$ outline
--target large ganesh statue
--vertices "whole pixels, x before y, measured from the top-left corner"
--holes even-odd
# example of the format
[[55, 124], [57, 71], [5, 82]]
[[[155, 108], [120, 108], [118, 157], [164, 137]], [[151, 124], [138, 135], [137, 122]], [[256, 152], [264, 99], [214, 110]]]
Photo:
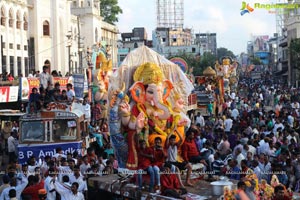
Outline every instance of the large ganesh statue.
[[[126, 141], [128, 148], [128, 155], [125, 167], [129, 169], [136, 169], [138, 164], [137, 153], [138, 141], [142, 139], [146, 140], [148, 146], [153, 146], [155, 137], [160, 137], [163, 145], [166, 139], [169, 134], [176, 134], [177, 140], [185, 138], [184, 129], [189, 126], [190, 120], [185, 114], [185, 107], [187, 103], [187, 98], [193, 88], [190, 82], [179, 67], [146, 47], [141, 47], [131, 53], [134, 55], [128, 55], [121, 66], [110, 79], [111, 89], [110, 93], [114, 94], [114, 90], [121, 95], [117, 95], [119, 100], [109, 99], [109, 101], [115, 103], [110, 106], [111, 110], [115, 109], [118, 104], [118, 116], [121, 122], [121, 130], [118, 132], [122, 134], [123, 140], [118, 134], [118, 139]], [[121, 151], [115, 141], [111, 141], [117, 153]], [[110, 129], [113, 130], [112, 124], [109, 120]], [[115, 134], [110, 131], [112, 139]], [[115, 88], [122, 88], [126, 85], [125, 90]], [[140, 60], [142, 56], [144, 59]]]

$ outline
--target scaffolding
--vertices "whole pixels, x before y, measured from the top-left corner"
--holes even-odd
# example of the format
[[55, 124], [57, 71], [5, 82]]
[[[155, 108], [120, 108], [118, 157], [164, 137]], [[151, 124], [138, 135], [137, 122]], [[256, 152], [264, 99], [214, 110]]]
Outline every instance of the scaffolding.
[[[287, 10], [283, 8], [278, 8], [276, 11], [276, 32], [278, 37], [279, 37], [283, 36], [283, 32], [285, 32], [285, 22], [288, 16], [288, 10]], [[277, 0], [276, 3], [277, 4], [288, 4], [293, 2], [290, 0]]]
[[166, 28], [177, 29], [183, 28], [184, 20], [184, 0], [158, 0], [156, 1], [157, 19], [157, 28], [162, 28], [162, 27]]

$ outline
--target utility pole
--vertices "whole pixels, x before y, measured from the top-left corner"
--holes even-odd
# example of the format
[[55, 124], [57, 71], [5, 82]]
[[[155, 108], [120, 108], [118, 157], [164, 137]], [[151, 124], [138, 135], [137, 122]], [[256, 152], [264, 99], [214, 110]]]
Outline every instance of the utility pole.
[[68, 49], [68, 69], [69, 75], [72, 74], [71, 63], [71, 49], [72, 43], [71, 38], [72, 36], [71, 31], [68, 31], [68, 34], [66, 36], [68, 39], [67, 45]]
[[83, 73], [83, 61], [82, 56], [83, 46], [81, 42], [82, 37], [81, 39], [80, 24], [80, 17], [78, 14], [77, 18], [77, 22], [78, 34], [78, 47], [79, 63], [79, 69], [80, 70], [76, 69], [76, 73]]

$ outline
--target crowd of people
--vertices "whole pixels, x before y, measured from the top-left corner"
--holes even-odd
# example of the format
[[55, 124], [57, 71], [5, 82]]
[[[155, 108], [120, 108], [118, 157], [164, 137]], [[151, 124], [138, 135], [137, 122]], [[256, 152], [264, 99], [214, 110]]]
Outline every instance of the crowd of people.
[[[137, 173], [134, 177], [139, 190], [144, 190], [146, 181], [150, 192], [158, 191], [164, 195], [180, 198], [186, 192], [186, 187], [193, 187], [195, 183], [192, 179], [192, 164], [201, 163], [209, 181], [214, 180], [218, 177], [224, 176], [237, 181], [238, 191], [235, 199], [263, 199], [264, 193], [257, 194], [247, 184], [247, 174], [255, 174], [259, 182], [271, 185], [275, 189], [270, 200], [289, 199], [284, 191], [290, 190], [298, 193], [300, 189], [300, 154], [299, 137], [300, 125], [299, 121], [300, 109], [300, 90], [296, 88], [284, 88], [279, 85], [273, 85], [244, 81], [242, 80], [237, 91], [226, 94], [222, 108], [218, 113], [210, 112], [210, 116], [202, 116], [200, 112], [192, 119], [193, 123], [185, 132], [185, 138], [181, 138], [179, 134], [170, 134], [163, 145], [161, 138], [156, 138], [154, 147], [148, 147], [146, 140], [139, 140]], [[39, 158], [31, 157], [26, 164], [18, 166], [16, 158], [12, 157], [8, 166], [0, 187], [0, 199], [46, 199], [55, 199], [59, 196], [63, 199], [83, 199], [88, 198], [86, 180], [90, 177], [118, 173], [119, 168], [110, 139], [107, 121], [107, 101], [90, 103], [84, 98], [77, 101], [83, 105], [89, 105], [85, 116], [90, 123], [89, 132], [96, 140], [88, 150], [86, 155], [82, 156], [75, 153], [64, 155], [60, 149], [56, 149], [56, 154], [51, 157]], [[44, 76], [40, 74], [41, 82], [41, 88], [34, 88], [29, 100], [31, 112], [43, 107], [49, 97], [50, 101], [71, 103], [75, 101], [74, 93], [65, 94], [72, 90], [72, 85], [68, 85], [68, 91], [60, 91], [59, 84], [55, 84], [51, 89], [46, 66], [43, 70]], [[2, 144], [7, 145], [9, 138], [7, 129]], [[185, 181], [182, 181], [182, 170], [185, 175]], [[177, 160], [179, 155], [182, 160]]]

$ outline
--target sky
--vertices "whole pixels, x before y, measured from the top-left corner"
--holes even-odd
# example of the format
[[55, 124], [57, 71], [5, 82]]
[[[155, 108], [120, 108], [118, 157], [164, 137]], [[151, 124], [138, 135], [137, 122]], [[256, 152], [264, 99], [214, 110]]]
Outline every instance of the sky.
[[[276, 31], [276, 16], [263, 9], [256, 9], [252, 12], [241, 15], [242, 0], [184, 0], [184, 28], [192, 28], [195, 34], [200, 32], [203, 33], [217, 33], [217, 48], [224, 47], [230, 50], [236, 55], [242, 52], [246, 52], [247, 42], [251, 40], [252, 36], [263, 35], [269, 35], [271, 38]], [[118, 0], [123, 13], [118, 16], [119, 20], [116, 24], [118, 27], [120, 32], [131, 32], [134, 27], [145, 27], [148, 35], [148, 39], [152, 40], [152, 32], [156, 27], [156, 4], [157, 0]], [[285, 0], [243, 0], [248, 4], [253, 7], [255, 3], [268, 3], [282, 2]]]

